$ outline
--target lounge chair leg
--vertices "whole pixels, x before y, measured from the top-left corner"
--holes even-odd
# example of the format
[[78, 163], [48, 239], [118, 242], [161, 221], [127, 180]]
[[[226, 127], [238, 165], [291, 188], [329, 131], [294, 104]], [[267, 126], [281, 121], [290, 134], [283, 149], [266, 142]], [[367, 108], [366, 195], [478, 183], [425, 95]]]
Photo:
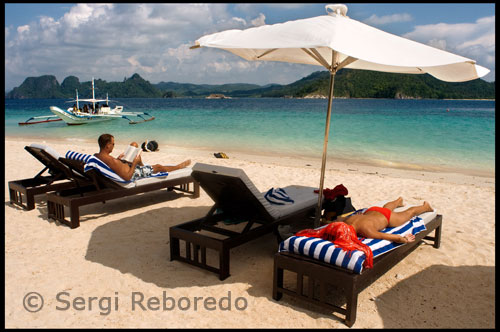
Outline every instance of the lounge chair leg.
[[354, 324], [356, 319], [357, 303], [357, 294], [353, 300], [352, 298], [352, 302], [347, 304], [347, 312], [345, 320], [345, 324], [349, 327], [352, 327]]
[[219, 256], [220, 263], [219, 261], [220, 266], [219, 275], [219, 279], [222, 280], [226, 279], [230, 274], [229, 275], [230, 265], [230, 252], [229, 248], [224, 247], [220, 253]]
[[345, 322], [347, 326], [352, 327], [354, 324], [356, 319], [357, 305], [358, 295], [354, 287], [351, 287], [351, 289], [347, 291], [346, 295], [347, 299], [346, 308], [346, 315]]
[[199, 182], [195, 181], [193, 183], [193, 198], [198, 198], [200, 195], [200, 187]]
[[278, 266], [277, 260], [277, 256], [275, 256], [274, 263], [274, 268], [273, 289], [273, 299], [277, 301], [281, 300], [283, 293], [278, 291], [278, 288], [281, 289], [283, 288], [283, 273], [284, 275], [283, 269]]
[[180, 256], [180, 243], [179, 239], [174, 237], [170, 236], [170, 261], [172, 261]]
[[27, 202], [26, 207], [27, 205], [27, 210], [33, 210], [35, 208], [34, 195], [27, 193], [26, 196], [26, 200]]
[[441, 225], [435, 229], [435, 236], [434, 243], [433, 247], [437, 249], [440, 247], [441, 237], [441, 231], [442, 225]]
[[[16, 190], [9, 188], [10, 198], [10, 203], [13, 204], [23, 207], [22, 202], [22, 197], [21, 193]], [[10, 186], [10, 183], [9, 184]]]
[[72, 229], [76, 228], [80, 226], [79, 217], [79, 207], [72, 205], [70, 207], [70, 225], [69, 225]]

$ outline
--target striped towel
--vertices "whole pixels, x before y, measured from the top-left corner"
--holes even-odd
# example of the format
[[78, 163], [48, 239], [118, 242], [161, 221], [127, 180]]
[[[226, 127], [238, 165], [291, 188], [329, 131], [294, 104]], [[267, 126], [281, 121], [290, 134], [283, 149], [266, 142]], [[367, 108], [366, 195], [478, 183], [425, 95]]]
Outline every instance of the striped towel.
[[[351, 270], [359, 274], [362, 272], [365, 259], [365, 254], [361, 251], [356, 250], [348, 251], [338, 248], [331, 242], [320, 238], [292, 236], [281, 243], [279, 247], [279, 252], [289, 252], [302, 255]], [[406, 223], [398, 227], [388, 227], [380, 231], [384, 233], [398, 234], [402, 236], [411, 233], [415, 235], [426, 229], [424, 222], [421, 217], [415, 216]], [[363, 238], [359, 237], [361, 241], [369, 246], [373, 253], [374, 258], [399, 247], [403, 243], [395, 243], [387, 240]]]
[[81, 161], [85, 163], [87, 163], [88, 159], [93, 156], [92, 155], [81, 153], [76, 152], [69, 150], [68, 150], [65, 156], [65, 158], [73, 160]]
[[[113, 171], [109, 166], [93, 155], [86, 154], [68, 150], [65, 156], [68, 159], [82, 161], [85, 163], [84, 170], [85, 172], [94, 169], [98, 171], [105, 176], [110, 179], [121, 184], [127, 184], [135, 182], [130, 180], [129, 181], [125, 180]], [[159, 172], [151, 175], [150, 177], [164, 177], [168, 176], [169, 172]]]
[[114, 181], [119, 183], [126, 184], [133, 182], [131, 180], [127, 181], [122, 178], [117, 174], [106, 164], [96, 157], [94, 156], [90, 156], [90, 158], [88, 158], [86, 163], [84, 167], [84, 171], [86, 172], [90, 170], [94, 169], [98, 171], [103, 175], [108, 178]]
[[[127, 184], [135, 182], [130, 180], [125, 180], [113, 171], [110, 167], [95, 156], [91, 156], [87, 160], [87, 162], [84, 167], [84, 171], [86, 172], [90, 170], [94, 169], [98, 171], [106, 177], [116, 182], [123, 184]], [[150, 177], [164, 177], [168, 176], [169, 172], [159, 172], [151, 175]]]
[[288, 204], [292, 204], [295, 202], [289, 196], [284, 189], [280, 188], [272, 188], [268, 190], [264, 196], [266, 200], [270, 202], [272, 204], [283, 205]]

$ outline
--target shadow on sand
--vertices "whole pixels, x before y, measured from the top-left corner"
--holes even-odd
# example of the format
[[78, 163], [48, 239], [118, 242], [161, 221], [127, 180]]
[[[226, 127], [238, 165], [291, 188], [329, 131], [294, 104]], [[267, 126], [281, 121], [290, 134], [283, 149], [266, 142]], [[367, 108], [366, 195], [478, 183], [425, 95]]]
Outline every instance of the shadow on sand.
[[[246, 283], [251, 285], [252, 296], [263, 296], [271, 298], [272, 284], [273, 254], [277, 252], [278, 244], [275, 236], [271, 233], [231, 250], [230, 269], [231, 276], [224, 281], [220, 281], [217, 274], [196, 267], [179, 261], [170, 261], [170, 254], [169, 227], [204, 216], [209, 210], [211, 206], [187, 206], [178, 208], [168, 207], [154, 209], [132, 216], [109, 222], [98, 227], [92, 232], [85, 258], [90, 261], [115, 269], [125, 274], [130, 274], [145, 282], [154, 284], [159, 287], [171, 289], [175, 288], [196, 286], [201, 287], [215, 285], [239, 283]], [[214, 252], [207, 251], [207, 260], [215, 265], [219, 261]], [[259, 268], [259, 273], [251, 273], [255, 266]], [[111, 214], [115, 209], [108, 209], [107, 213]], [[124, 206], [115, 208], [126, 210]], [[93, 213], [99, 213], [98, 209], [94, 209]]]
[[[170, 261], [169, 227], [206, 215], [211, 206], [178, 207], [165, 207], [156, 209], [107, 223], [98, 227], [93, 231], [87, 248], [86, 259], [117, 270], [124, 274], [130, 274], [147, 283], [152, 283], [160, 288], [171, 289], [182, 287], [207, 287], [216, 285], [249, 284], [248, 295], [255, 297], [263, 297], [297, 311], [303, 312], [313, 318], [330, 318], [337, 321], [343, 321], [340, 317], [326, 310], [295, 301], [287, 297], [278, 302], [272, 300], [273, 259], [278, 247], [274, 234], [268, 234], [231, 250], [230, 267], [231, 276], [221, 282], [216, 274], [178, 261]], [[436, 265], [428, 268], [398, 283], [386, 292], [377, 297], [377, 310], [386, 328], [421, 328], [430, 327], [451, 328], [455, 327], [488, 328], [495, 326], [495, 298], [494, 267], [480, 266], [465, 266], [455, 267]], [[115, 210], [127, 210], [122, 206], [106, 212], [111, 213]]]
[[495, 268], [491, 266], [460, 266], [456, 267], [440, 265], [434, 265], [398, 283], [393, 287], [378, 297], [377, 306], [378, 312], [382, 319], [385, 328], [495, 328]]

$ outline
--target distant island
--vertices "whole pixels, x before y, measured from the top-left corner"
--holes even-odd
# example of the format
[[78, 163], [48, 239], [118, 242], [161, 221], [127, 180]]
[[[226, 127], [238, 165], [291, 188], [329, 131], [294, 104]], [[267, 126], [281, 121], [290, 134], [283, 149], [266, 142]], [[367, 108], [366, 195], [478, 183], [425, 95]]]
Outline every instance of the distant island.
[[211, 94], [208, 96], [204, 98], [209, 99], [230, 99], [233, 97], [229, 97], [222, 94]]
[[[153, 84], [143, 79], [139, 74], [135, 74], [121, 82], [107, 82], [101, 79], [95, 79], [95, 85], [98, 91], [106, 91], [110, 98], [174, 98], [178, 97], [205, 98], [240, 98], [247, 97], [302, 98], [327, 98], [329, 85], [329, 73], [325, 71], [319, 71], [288, 85], [271, 84], [263, 86], [243, 83], [217, 85], [164, 82]], [[381, 98], [404, 99], [495, 99], [495, 82], [487, 82], [481, 79], [459, 83], [452, 83], [440, 81], [427, 74], [422, 75], [398, 74], [359, 70], [342, 69], [336, 74], [334, 94], [336, 98]], [[22, 84], [6, 94], [5, 98], [12, 99], [49, 98], [74, 98], [76, 88], [81, 98], [89, 98], [91, 94], [91, 82], [80, 82], [76, 76], [67, 76], [60, 85], [55, 76], [51, 75], [45, 75], [38, 77], [28, 77]]]

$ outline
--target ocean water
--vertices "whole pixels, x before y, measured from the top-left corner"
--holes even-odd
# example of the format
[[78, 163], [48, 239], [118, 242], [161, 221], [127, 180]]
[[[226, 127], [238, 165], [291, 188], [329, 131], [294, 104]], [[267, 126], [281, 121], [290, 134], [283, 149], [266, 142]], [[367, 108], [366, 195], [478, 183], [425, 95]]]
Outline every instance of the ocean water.
[[[125, 111], [147, 112], [156, 117], [154, 121], [133, 125], [122, 119], [92, 125], [68, 126], [63, 121], [27, 126], [18, 126], [18, 122], [22, 122], [33, 116], [50, 114], [49, 106], [69, 107], [65, 100], [51, 99], [5, 100], [5, 136], [76, 140], [80, 139], [97, 141], [99, 135], [106, 132], [115, 135], [115, 140], [128, 142], [134, 140], [140, 143], [148, 139], [158, 141], [161, 148], [162, 144], [211, 149], [215, 152], [230, 150], [267, 154], [295, 155], [321, 158], [326, 118], [327, 100], [315, 99], [247, 98], [235, 99], [128, 99], [117, 99], [117, 105], [123, 105]], [[386, 166], [450, 170], [469, 170], [494, 174], [495, 162], [495, 101], [469, 100], [403, 100], [381, 99], [335, 99], [333, 103], [330, 134], [328, 148], [328, 159], [347, 160]]]

